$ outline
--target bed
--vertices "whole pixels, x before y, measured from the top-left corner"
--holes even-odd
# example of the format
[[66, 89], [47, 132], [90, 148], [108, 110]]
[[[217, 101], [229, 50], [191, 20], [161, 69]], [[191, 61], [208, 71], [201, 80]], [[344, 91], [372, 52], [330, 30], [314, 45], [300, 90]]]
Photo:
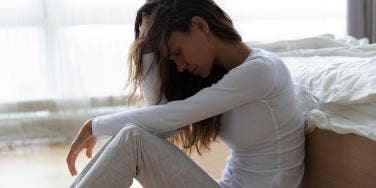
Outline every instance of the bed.
[[320, 35], [320, 36], [295, 40], [287, 40], [268, 43], [254, 42], [247, 43], [252, 47], [261, 48], [279, 54], [290, 70], [293, 80], [294, 88], [300, 102], [302, 111], [306, 114], [307, 119], [306, 134], [306, 169], [303, 182], [303, 188], [322, 188], [329, 187], [333, 188], [376, 187], [376, 55], [376, 44], [368, 44], [368, 39], [357, 39], [347, 36], [337, 39], [331, 34]]

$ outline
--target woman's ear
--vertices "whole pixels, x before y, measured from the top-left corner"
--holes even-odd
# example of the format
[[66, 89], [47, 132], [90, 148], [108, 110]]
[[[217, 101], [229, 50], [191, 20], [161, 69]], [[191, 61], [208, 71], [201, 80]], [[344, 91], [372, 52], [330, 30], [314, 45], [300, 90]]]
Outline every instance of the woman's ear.
[[200, 29], [202, 32], [207, 33], [209, 32], [209, 28], [208, 24], [203, 18], [198, 16], [195, 16], [191, 18], [192, 27], [193, 26], [199, 27], [197, 28]]

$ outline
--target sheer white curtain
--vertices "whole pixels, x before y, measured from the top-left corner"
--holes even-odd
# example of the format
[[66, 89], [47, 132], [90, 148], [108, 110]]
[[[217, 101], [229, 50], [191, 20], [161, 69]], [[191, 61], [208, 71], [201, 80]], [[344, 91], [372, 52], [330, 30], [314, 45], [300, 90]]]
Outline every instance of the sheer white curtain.
[[1, 102], [43, 99], [70, 98], [93, 96], [119, 95], [126, 78], [126, 64], [127, 48], [133, 37], [133, 18], [142, 1], [96, 0], [85, 1], [81, 0], [8, 0], [2, 0], [0, 6], [5, 11], [1, 11], [1, 24], [0, 33], [1, 41], [0, 46], [1, 52], [0, 59], [2, 63], [0, 82], [4, 90], [0, 95]]
[[67, 141], [87, 118], [105, 113], [114, 112], [125, 108], [126, 98], [123, 89], [127, 76], [127, 55], [129, 45], [133, 39], [133, 22], [137, 9], [144, 1], [112, 0], [1, 0], [0, 5], [0, 78], [0, 141], [9, 142], [15, 138], [33, 139], [47, 137], [52, 138], [57, 141]]
[[[84, 120], [89, 117], [124, 109], [126, 91], [122, 90], [127, 77], [127, 55], [129, 46], [134, 37], [133, 24], [137, 8], [143, 4], [146, 0], [0, 0], [0, 7], [0, 123], [0, 141], [16, 137], [22, 134], [24, 138], [30, 138], [47, 136], [56, 138], [60, 135], [72, 135], [79, 127]], [[299, 38], [327, 33], [332, 33], [336, 35], [344, 35], [346, 31], [346, 0], [333, 0], [329, 1], [319, 0], [265, 0], [261, 1], [253, 0], [217, 0], [216, 2], [231, 16], [235, 24], [245, 41], [271, 41], [285, 39]]]
[[270, 41], [275, 41], [283, 39], [294, 39], [315, 36], [327, 33], [331, 33], [340, 37], [346, 35], [346, 0], [282, 0], [264, 0], [260, 1], [256, 0], [216, 0], [229, 14], [233, 18], [235, 26], [237, 27], [243, 37], [247, 41], [261, 41], [265, 42]]

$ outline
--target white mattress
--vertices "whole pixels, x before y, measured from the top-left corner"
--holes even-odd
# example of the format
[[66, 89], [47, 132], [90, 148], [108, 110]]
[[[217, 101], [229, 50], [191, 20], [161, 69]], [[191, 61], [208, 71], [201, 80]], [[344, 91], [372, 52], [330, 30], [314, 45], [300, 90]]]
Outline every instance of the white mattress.
[[[271, 51], [280, 55], [288, 67], [292, 76], [296, 94], [300, 100], [302, 109], [306, 114], [310, 124], [323, 129], [327, 129], [341, 134], [348, 133], [354, 133], [372, 139], [376, 141], [376, 44], [369, 45], [366, 39], [357, 40], [351, 37], [344, 37], [336, 40], [333, 35], [328, 34], [321, 36], [296, 40], [280, 41], [269, 43], [248, 42], [251, 47], [262, 48]], [[313, 131], [312, 127], [308, 127], [307, 132]]]

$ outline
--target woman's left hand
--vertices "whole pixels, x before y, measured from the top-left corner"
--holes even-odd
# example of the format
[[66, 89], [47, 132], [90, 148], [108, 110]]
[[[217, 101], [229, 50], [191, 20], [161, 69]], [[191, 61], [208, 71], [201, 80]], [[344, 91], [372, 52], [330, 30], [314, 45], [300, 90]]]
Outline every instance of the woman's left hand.
[[75, 162], [78, 155], [85, 147], [86, 149], [86, 154], [88, 158], [91, 158], [93, 149], [96, 143], [97, 139], [93, 136], [92, 131], [92, 119], [90, 119], [83, 124], [77, 135], [71, 145], [71, 147], [67, 157], [66, 160], [69, 170], [72, 176], [77, 175], [77, 172], [75, 166]]

